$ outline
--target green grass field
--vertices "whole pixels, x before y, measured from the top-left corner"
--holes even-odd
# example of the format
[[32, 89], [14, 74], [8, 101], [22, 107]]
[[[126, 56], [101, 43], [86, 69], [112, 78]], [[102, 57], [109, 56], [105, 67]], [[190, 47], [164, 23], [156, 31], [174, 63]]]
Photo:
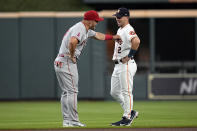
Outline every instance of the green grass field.
[[[32, 102], [26, 101], [28, 102], [0, 102], [0, 129], [41, 129], [62, 128], [62, 120], [60, 107], [60, 103], [57, 101], [47, 102], [46, 101], [38, 102], [40, 101]], [[134, 109], [139, 111], [139, 118], [135, 120], [131, 127], [134, 128], [140, 128], [163, 127], [197, 127], [197, 101], [134, 101]], [[119, 104], [115, 102], [81, 101], [78, 104], [78, 109], [79, 113], [80, 121], [86, 124], [88, 128], [111, 128], [108, 123], [114, 122], [120, 120], [122, 114], [122, 110]]]

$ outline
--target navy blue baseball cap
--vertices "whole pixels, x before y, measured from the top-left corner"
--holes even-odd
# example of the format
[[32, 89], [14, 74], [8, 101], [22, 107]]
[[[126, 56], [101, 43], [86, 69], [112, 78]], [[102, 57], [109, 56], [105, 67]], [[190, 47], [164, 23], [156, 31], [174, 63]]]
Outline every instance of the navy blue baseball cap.
[[121, 7], [123, 8], [119, 8], [118, 11], [119, 12], [115, 12], [117, 13], [112, 16], [117, 16], [115, 17], [120, 18], [124, 16], [128, 16], [129, 18], [130, 15], [129, 10], [127, 8]]

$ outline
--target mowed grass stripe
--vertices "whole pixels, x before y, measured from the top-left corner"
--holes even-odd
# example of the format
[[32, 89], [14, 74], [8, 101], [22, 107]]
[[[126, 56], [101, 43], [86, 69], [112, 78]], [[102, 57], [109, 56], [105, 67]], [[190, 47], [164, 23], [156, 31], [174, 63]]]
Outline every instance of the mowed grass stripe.
[[[62, 124], [61, 107], [59, 101], [50, 101], [52, 102], [38, 101], [32, 102], [26, 101], [28, 102], [0, 102], [0, 129], [41, 129], [62, 128]], [[144, 128], [155, 127], [197, 127], [197, 101], [134, 101], [134, 109], [139, 111], [139, 118], [135, 119], [134, 123], [132, 124], [131, 128], [141, 128], [146, 127]], [[80, 121], [86, 124], [88, 128], [113, 128], [109, 124], [116, 121], [120, 120], [122, 116], [123, 111], [120, 106], [117, 102], [105, 101], [79, 101], [78, 105], [78, 109]]]

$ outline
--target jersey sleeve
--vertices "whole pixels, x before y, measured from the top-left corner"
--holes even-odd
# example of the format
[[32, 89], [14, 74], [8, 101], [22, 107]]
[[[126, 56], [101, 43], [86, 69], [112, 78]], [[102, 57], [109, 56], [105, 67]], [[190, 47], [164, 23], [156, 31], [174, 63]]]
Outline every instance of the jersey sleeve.
[[96, 32], [92, 30], [89, 30], [88, 33], [88, 38], [91, 37], [95, 36], [96, 34]]
[[71, 37], [75, 37], [76, 38], [80, 41], [82, 41], [82, 37], [84, 34], [83, 29], [80, 29], [79, 25], [77, 29], [76, 27], [72, 29], [71, 36]]
[[137, 37], [137, 34], [136, 34], [134, 29], [132, 27], [130, 28], [126, 31], [126, 36], [129, 41], [130, 41], [135, 37]]

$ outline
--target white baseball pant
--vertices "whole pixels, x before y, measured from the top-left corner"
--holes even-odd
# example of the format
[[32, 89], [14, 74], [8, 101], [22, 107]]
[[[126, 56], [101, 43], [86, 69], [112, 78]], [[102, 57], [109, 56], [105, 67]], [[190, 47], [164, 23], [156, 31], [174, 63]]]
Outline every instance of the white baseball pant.
[[124, 63], [115, 64], [114, 70], [111, 79], [111, 96], [120, 103], [124, 111], [123, 116], [129, 118], [130, 118], [131, 112], [132, 109], [133, 111], [133, 92], [132, 94], [133, 88], [133, 78], [137, 70], [137, 66], [134, 59], [130, 60], [128, 62], [123, 64]]

